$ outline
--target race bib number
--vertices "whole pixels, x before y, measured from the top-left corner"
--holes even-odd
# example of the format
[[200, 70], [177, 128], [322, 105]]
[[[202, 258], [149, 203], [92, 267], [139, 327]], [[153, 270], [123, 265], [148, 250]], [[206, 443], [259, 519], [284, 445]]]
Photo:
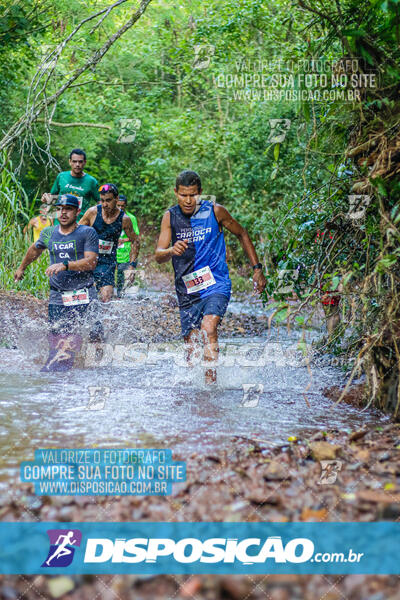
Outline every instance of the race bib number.
[[213, 275], [211, 271], [209, 266], [207, 266], [182, 277], [186, 287], [188, 294], [195, 293], [199, 291], [207, 288], [216, 283]]
[[89, 294], [88, 289], [83, 289], [71, 291], [62, 293], [62, 301], [64, 306], [74, 306], [88, 304], [90, 300], [89, 299]]
[[112, 241], [104, 240], [100, 240], [99, 238], [99, 253], [102, 254], [111, 254], [113, 248], [114, 242]]

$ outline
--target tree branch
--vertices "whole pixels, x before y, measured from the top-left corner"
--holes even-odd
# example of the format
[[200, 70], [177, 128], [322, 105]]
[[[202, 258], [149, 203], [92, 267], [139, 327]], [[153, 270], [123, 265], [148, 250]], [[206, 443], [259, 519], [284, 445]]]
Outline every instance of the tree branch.
[[[32, 123], [37, 120], [39, 116], [51, 106], [55, 104], [60, 96], [85, 72], [100, 62], [103, 57], [114, 43], [130, 29], [139, 19], [145, 11], [151, 0], [141, 0], [139, 8], [126, 23], [107, 40], [100, 49], [96, 50], [89, 58], [82, 67], [78, 68], [64, 84], [54, 93], [48, 97], [45, 94], [46, 85], [55, 67], [53, 66], [50, 73], [46, 79], [45, 85], [29, 106], [29, 103], [25, 113], [8, 131], [0, 142], [0, 151], [8, 148], [23, 134], [29, 133]], [[54, 54], [58, 59], [63, 49], [70, 40], [82, 26], [82, 25], [103, 13], [108, 11], [109, 7], [88, 17], [78, 24], [74, 30], [58, 47], [50, 56]], [[118, 5], [128, 0], [119, 0], [115, 5]], [[40, 95], [45, 96], [40, 100]], [[49, 118], [44, 121], [49, 123]], [[39, 74], [39, 80], [43, 73]]]
[[327, 21], [334, 29], [339, 38], [342, 42], [351, 57], [353, 57], [353, 53], [346, 37], [341, 34], [340, 30], [339, 30], [335, 21], [330, 15], [326, 14], [315, 8], [305, 4], [304, 0], [298, 0], [299, 6], [305, 10], [312, 13], [318, 15], [322, 19]]
[[[62, 123], [53, 121], [49, 121], [48, 124], [49, 126], [66, 127], [74, 127], [79, 126], [99, 128], [111, 130], [112, 128], [111, 126], [103, 124], [93, 123], [76, 122], [70, 123]], [[39, 122], [47, 122], [47, 120], [43, 118], [37, 118], [36, 121]]]

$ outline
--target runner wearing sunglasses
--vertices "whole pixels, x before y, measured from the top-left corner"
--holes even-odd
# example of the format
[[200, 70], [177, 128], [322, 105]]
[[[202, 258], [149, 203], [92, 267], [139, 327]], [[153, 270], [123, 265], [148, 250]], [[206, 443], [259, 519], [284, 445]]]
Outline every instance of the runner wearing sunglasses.
[[124, 212], [117, 207], [118, 195], [118, 189], [113, 183], [107, 183], [99, 187], [100, 197], [100, 204], [87, 210], [79, 222], [82, 225], [93, 226], [99, 237], [99, 257], [97, 266], [94, 272], [95, 281], [102, 302], [108, 302], [112, 299], [115, 280], [115, 271], [117, 264], [116, 254], [120, 237], [123, 230], [127, 239], [131, 242], [131, 247], [129, 259], [130, 267], [126, 272], [127, 283], [134, 279], [136, 260], [139, 249], [139, 240], [133, 229], [131, 220]]

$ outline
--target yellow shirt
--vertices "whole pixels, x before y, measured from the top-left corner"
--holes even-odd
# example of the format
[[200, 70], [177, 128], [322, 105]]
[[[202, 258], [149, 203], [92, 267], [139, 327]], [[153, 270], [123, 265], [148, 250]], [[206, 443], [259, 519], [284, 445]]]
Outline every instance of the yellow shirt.
[[47, 217], [45, 223], [43, 223], [39, 216], [35, 218], [36, 226], [34, 223], [33, 226], [33, 234], [34, 242], [35, 242], [39, 239], [41, 231], [46, 227], [51, 226], [51, 221]]

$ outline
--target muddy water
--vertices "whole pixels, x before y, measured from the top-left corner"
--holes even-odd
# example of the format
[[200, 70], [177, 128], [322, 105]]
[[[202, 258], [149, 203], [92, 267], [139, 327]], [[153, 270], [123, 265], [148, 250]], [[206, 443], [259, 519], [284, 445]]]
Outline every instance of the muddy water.
[[[286, 442], [288, 437], [325, 429], [351, 430], [367, 423], [382, 424], [385, 418], [371, 412], [363, 412], [346, 405], [336, 407], [321, 393], [323, 388], [340, 383], [344, 376], [334, 367], [318, 368], [308, 365], [297, 346], [300, 333], [272, 329], [266, 337], [224, 337], [221, 341], [221, 352], [217, 386], [205, 387], [201, 363], [190, 370], [185, 364], [182, 345], [175, 332], [171, 342], [146, 342], [146, 317], [138, 320], [138, 308], [149, 302], [149, 297], [137, 297], [110, 304], [105, 322], [109, 340], [101, 357], [95, 355], [93, 346], [85, 346], [76, 367], [68, 373], [41, 374], [40, 365], [46, 352], [46, 331], [41, 322], [24, 321], [18, 331], [16, 349], [0, 349], [0, 399], [2, 416], [0, 430], [0, 482], [2, 487], [17, 475], [20, 460], [32, 460], [34, 449], [44, 447], [169, 447], [184, 456], [194, 451], [208, 453], [224, 445], [235, 436], [261, 440], [274, 445]], [[234, 302], [231, 311], [236, 313], [262, 310], [260, 306], [253, 307]], [[134, 327], [135, 335], [129, 336], [130, 327]], [[307, 341], [316, 333], [310, 332]]]

